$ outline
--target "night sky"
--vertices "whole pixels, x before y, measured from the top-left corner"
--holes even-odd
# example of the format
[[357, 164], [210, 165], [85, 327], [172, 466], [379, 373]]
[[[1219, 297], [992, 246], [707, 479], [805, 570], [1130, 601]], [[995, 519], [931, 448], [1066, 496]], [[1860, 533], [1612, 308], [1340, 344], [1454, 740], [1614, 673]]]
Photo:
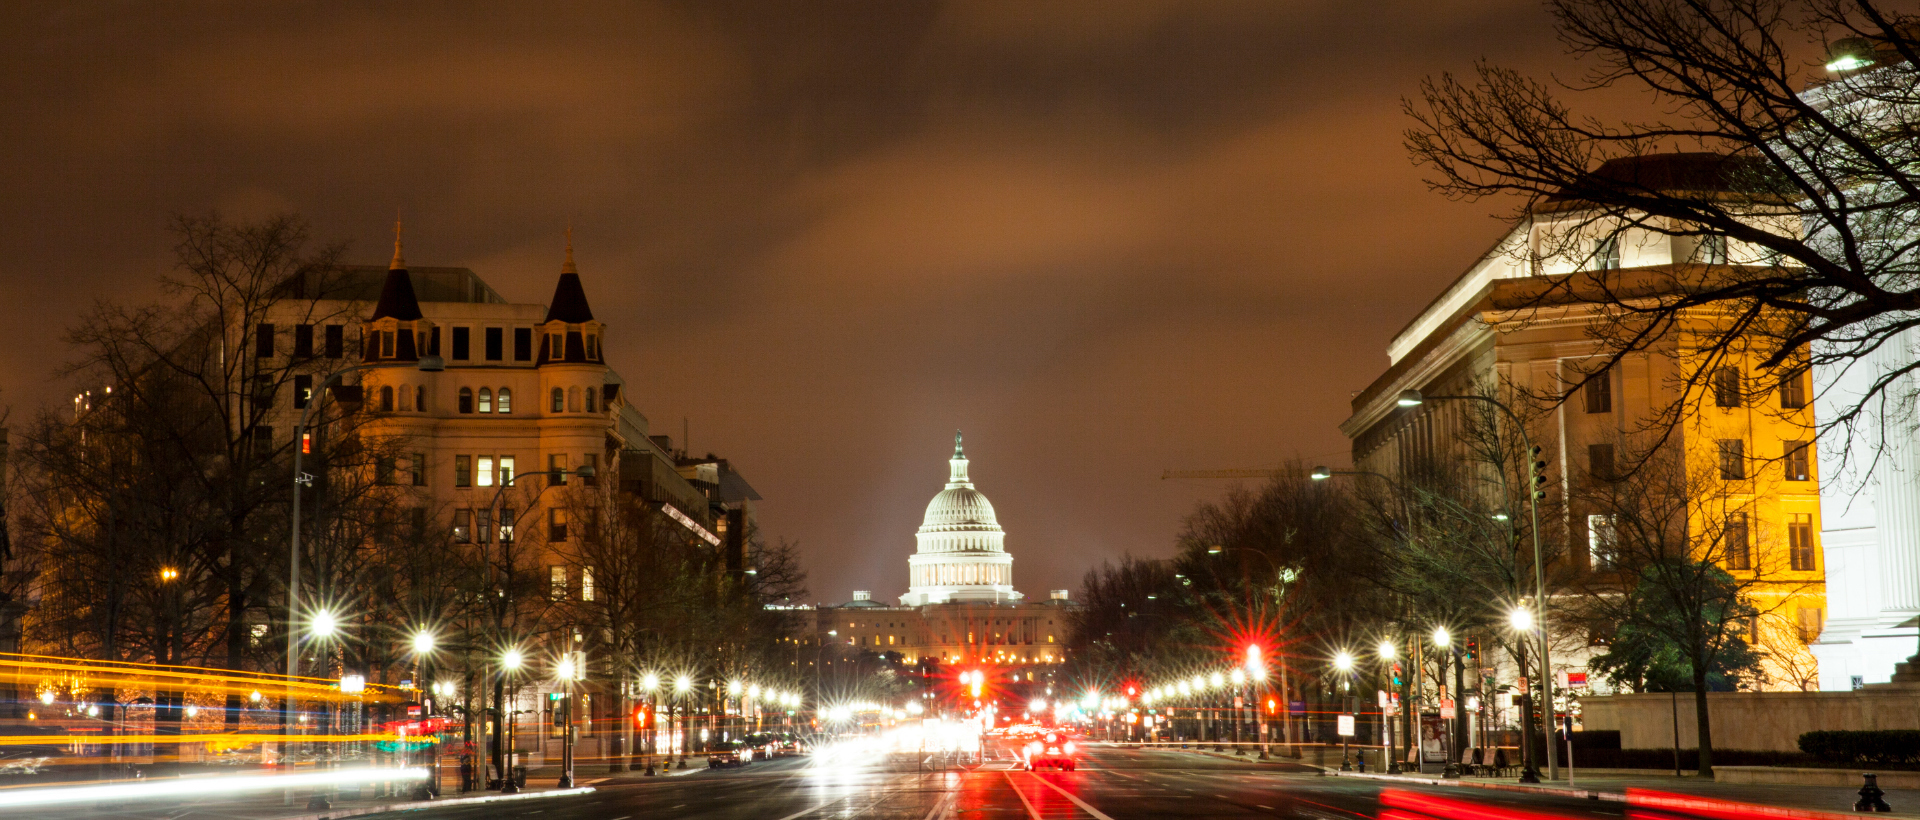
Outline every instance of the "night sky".
[[580, 272], [632, 401], [677, 442], [687, 417], [693, 450], [728, 456], [763, 495], [763, 532], [802, 543], [815, 600], [839, 602], [861, 588], [886, 601], [904, 592], [914, 529], [944, 477], [954, 429], [965, 430], [975, 478], [1006, 526], [1016, 585], [1030, 596], [1072, 587], [1101, 559], [1170, 554], [1182, 515], [1224, 483], [1160, 481], [1162, 468], [1269, 467], [1288, 457], [1342, 464], [1348, 397], [1386, 367], [1384, 343], [1499, 235], [1501, 203], [1453, 203], [1429, 192], [1401, 148], [1401, 101], [1428, 74], [1469, 71], [1478, 57], [1536, 72], [1574, 72], [1537, 2], [906, 2], [560, 4], [96, 3], [67, 1], [0, 5], [0, 323], [0, 402], [21, 418], [71, 393], [53, 374], [70, 355], [59, 338], [94, 298], [147, 299], [170, 260], [169, 216], [215, 209], [235, 219], [297, 211], [360, 264], [386, 261], [395, 209], [405, 211], [409, 262], [472, 268], [512, 302], [546, 302], [560, 266], [563, 228], [573, 224]]

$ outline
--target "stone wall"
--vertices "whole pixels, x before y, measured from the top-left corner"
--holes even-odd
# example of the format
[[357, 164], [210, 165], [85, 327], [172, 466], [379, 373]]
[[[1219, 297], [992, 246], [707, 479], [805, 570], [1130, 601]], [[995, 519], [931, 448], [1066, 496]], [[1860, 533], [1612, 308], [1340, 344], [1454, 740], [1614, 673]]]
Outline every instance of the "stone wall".
[[[1800, 734], [1820, 729], [1920, 729], [1920, 688], [1886, 685], [1847, 692], [1717, 692], [1707, 695], [1714, 748], [1796, 752]], [[1674, 745], [1675, 701], [1668, 693], [1582, 697], [1582, 729], [1620, 731], [1622, 749], [1671, 749]], [[1697, 748], [1693, 693], [1681, 692], [1677, 699], [1679, 747]]]

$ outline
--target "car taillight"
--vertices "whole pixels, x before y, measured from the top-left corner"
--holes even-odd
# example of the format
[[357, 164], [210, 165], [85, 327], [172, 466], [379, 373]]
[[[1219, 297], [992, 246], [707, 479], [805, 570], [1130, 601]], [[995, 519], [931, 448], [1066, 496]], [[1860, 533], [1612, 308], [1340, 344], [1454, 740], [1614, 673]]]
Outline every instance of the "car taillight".
[[1055, 734], [1049, 733], [1046, 738], [1048, 743], [1053, 743], [1057, 742], [1057, 737]]

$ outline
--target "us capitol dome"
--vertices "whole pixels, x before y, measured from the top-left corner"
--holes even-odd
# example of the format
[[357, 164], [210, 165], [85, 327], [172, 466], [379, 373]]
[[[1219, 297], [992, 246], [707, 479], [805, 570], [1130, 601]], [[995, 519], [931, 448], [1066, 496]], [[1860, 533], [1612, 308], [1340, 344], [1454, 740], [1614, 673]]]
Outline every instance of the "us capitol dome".
[[970, 481], [961, 435], [956, 431], [954, 451], [950, 460], [950, 476], [945, 488], [931, 499], [916, 537], [918, 551], [910, 557], [910, 591], [900, 599], [903, 607], [955, 602], [1018, 603], [1023, 596], [1011, 586], [1012, 557], [1004, 549], [1005, 532], [998, 523], [991, 503]]

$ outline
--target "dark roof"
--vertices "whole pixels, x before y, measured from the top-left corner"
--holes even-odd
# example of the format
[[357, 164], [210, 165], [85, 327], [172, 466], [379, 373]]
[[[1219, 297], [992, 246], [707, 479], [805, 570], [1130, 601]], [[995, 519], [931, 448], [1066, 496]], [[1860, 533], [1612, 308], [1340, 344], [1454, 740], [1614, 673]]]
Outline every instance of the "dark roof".
[[423, 315], [419, 306], [408, 271], [402, 268], [388, 270], [378, 301], [371, 318], [375, 320], [390, 317], [403, 321], [411, 321], [421, 319]]
[[1586, 175], [1576, 184], [1565, 187], [1549, 198], [1549, 202], [1590, 199], [1588, 192], [1600, 191], [1646, 192], [1651, 191], [1680, 192], [1731, 192], [1735, 190], [1734, 178], [1745, 164], [1742, 160], [1712, 152], [1655, 154], [1611, 159]]
[[570, 323], [578, 323], [592, 321], [593, 317], [578, 274], [571, 272], [564, 272], [560, 276], [544, 322], [558, 321]]
[[877, 601], [867, 600], [854, 600], [842, 604], [837, 608], [856, 608], [883, 607], [887, 605]]
[[[367, 302], [375, 302], [380, 298], [389, 270], [388, 266], [350, 265], [298, 273], [287, 283], [286, 290], [296, 298], [333, 299]], [[506, 304], [505, 300], [470, 269], [458, 267], [409, 267], [408, 272], [418, 303], [450, 303]]]
[[740, 474], [728, 468], [720, 474], [719, 494], [723, 502], [734, 503], [747, 500], [762, 500], [761, 496], [756, 492]]

